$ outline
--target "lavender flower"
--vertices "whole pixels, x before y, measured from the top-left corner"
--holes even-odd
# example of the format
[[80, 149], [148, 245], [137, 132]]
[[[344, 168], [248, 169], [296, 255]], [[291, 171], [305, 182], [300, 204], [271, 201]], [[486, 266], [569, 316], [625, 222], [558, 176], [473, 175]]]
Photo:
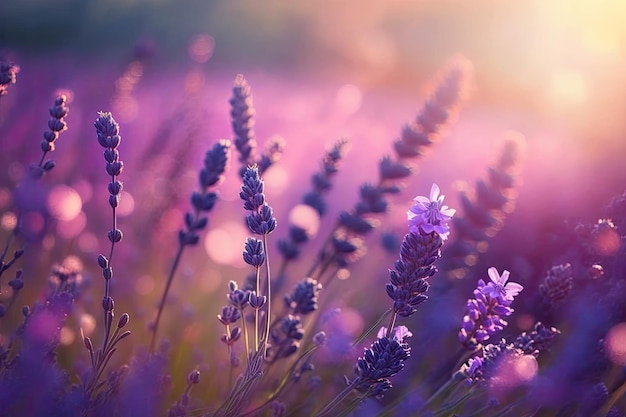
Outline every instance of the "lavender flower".
[[233, 142], [239, 154], [239, 161], [242, 165], [239, 172], [241, 177], [243, 177], [247, 167], [256, 164], [261, 174], [274, 163], [279, 160], [282, 155], [285, 144], [283, 139], [279, 137], [274, 137], [269, 143], [264, 154], [259, 157], [257, 155], [257, 144], [254, 131], [254, 122], [255, 111], [252, 100], [251, 89], [243, 75], [239, 74], [235, 78], [233, 90], [233, 96], [229, 101], [231, 108], [230, 114], [234, 136]]
[[500, 275], [495, 267], [488, 268], [488, 274], [490, 278], [491, 282], [487, 283], [488, 284], [482, 288], [482, 293], [492, 298], [499, 298], [501, 302], [506, 301], [511, 301], [524, 289], [520, 284], [511, 282], [507, 283], [510, 273], [506, 270]]
[[442, 255], [440, 249], [443, 243], [441, 236], [435, 232], [427, 233], [420, 229], [405, 236], [400, 251], [400, 257], [394, 264], [394, 269], [389, 271], [390, 283], [386, 284], [387, 295], [394, 301], [393, 309], [394, 313], [402, 317], [408, 317], [414, 314], [418, 305], [426, 301], [428, 297], [424, 294], [428, 291], [429, 286], [427, 279], [435, 274], [437, 270], [433, 263]]
[[573, 275], [573, 267], [568, 263], [559, 265], [553, 266], [547, 273], [543, 283], [539, 285], [539, 292], [546, 301], [553, 305], [557, 305], [565, 301], [572, 289]]
[[316, 311], [318, 307], [317, 303], [318, 299], [318, 295], [322, 288], [322, 284], [311, 278], [306, 278], [297, 284], [293, 291], [290, 295], [286, 295], [284, 299], [286, 305], [292, 312], [292, 314], [296, 315], [300, 314], [305, 315], [310, 313]]
[[246, 241], [243, 256], [244, 261], [248, 264], [255, 267], [260, 267], [265, 261], [265, 255], [262, 241], [254, 238], [248, 238]]
[[555, 327], [546, 327], [542, 322], [537, 322], [530, 333], [524, 332], [513, 341], [513, 346], [518, 349], [522, 350], [526, 354], [530, 354], [537, 356], [542, 352], [549, 351], [551, 347], [552, 341], [555, 337], [562, 333]]
[[[334, 144], [332, 148], [324, 154], [321, 164], [321, 170], [313, 175], [310, 180], [314, 189], [303, 196], [303, 203], [311, 207], [316, 210], [320, 217], [326, 213], [327, 209], [324, 195], [332, 188], [332, 179], [338, 171], [340, 163], [348, 149], [348, 138], [342, 138]], [[300, 247], [310, 239], [310, 237], [305, 230], [298, 226], [294, 225], [289, 225], [289, 239], [280, 239], [278, 242], [278, 247], [284, 259], [284, 262], [295, 259], [300, 255]], [[285, 269], [284, 265], [281, 269]]]
[[462, 327], [459, 333], [459, 339], [465, 348], [472, 350], [478, 347], [492, 335], [509, 325], [502, 317], [510, 316], [514, 311], [510, 306], [514, 296], [518, 294], [523, 287], [515, 283], [509, 283], [510, 287], [503, 286], [509, 276], [506, 270], [501, 278], [495, 268], [490, 268], [489, 273], [491, 281], [488, 285], [481, 278], [474, 292], [474, 299], [469, 299], [467, 303], [468, 313], [464, 316]]
[[257, 166], [249, 166], [245, 171], [243, 177], [243, 183], [241, 188], [240, 197], [244, 202], [244, 208], [252, 212], [246, 218], [247, 225], [253, 233], [261, 235], [266, 235], [272, 232], [276, 226], [276, 220], [273, 216], [272, 208], [265, 202], [264, 187], [264, 183], [260, 177]]
[[404, 363], [410, 356], [410, 347], [394, 338], [383, 337], [378, 339], [372, 344], [370, 348], [365, 350], [364, 356], [358, 358], [354, 371], [357, 377], [352, 383], [358, 391], [365, 393], [369, 396], [376, 397], [381, 397], [385, 391], [392, 387], [390, 379], [404, 368]]
[[449, 233], [449, 223], [456, 210], [443, 205], [444, 195], [440, 195], [440, 188], [434, 183], [430, 192], [430, 199], [419, 195], [413, 199], [417, 203], [410, 208], [407, 214], [409, 222], [409, 228], [411, 232], [415, 232], [420, 229], [427, 233], [437, 232], [443, 240], [447, 239]]
[[281, 319], [278, 325], [273, 329], [271, 333], [273, 357], [274, 361], [278, 359], [288, 357], [294, 354], [300, 346], [300, 341], [304, 336], [304, 330], [299, 316], [289, 314]]
[[251, 90], [249, 85], [243, 75], [239, 74], [234, 81], [233, 96], [230, 100], [232, 126], [235, 137], [233, 141], [236, 148], [239, 153], [239, 160], [243, 166], [240, 173], [242, 177], [246, 166], [253, 165], [256, 161], [256, 143], [254, 131], [254, 116], [255, 112], [252, 101]]
[[191, 198], [193, 212], [187, 212], [184, 218], [185, 230], [179, 230], [178, 239], [179, 246], [167, 279], [165, 287], [160, 300], [156, 318], [152, 330], [151, 350], [156, 348], [156, 338], [159, 324], [168, 294], [184, 249], [187, 246], [197, 245], [200, 237], [199, 232], [208, 226], [208, 217], [201, 215], [212, 210], [217, 200], [217, 194], [210, 190], [223, 182], [225, 172], [229, 169], [230, 157], [230, 140], [221, 140], [207, 151], [198, 179], [200, 187], [200, 191], [193, 192]]

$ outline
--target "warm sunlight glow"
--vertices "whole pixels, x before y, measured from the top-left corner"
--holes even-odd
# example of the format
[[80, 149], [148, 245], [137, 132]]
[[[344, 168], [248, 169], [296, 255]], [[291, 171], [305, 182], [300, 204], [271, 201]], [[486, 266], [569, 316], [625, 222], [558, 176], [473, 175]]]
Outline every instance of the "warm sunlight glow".
[[219, 264], [226, 265], [242, 266], [244, 263], [242, 258], [242, 254], [245, 240], [249, 233], [247, 229], [240, 223], [231, 222], [223, 223], [208, 232], [204, 239], [204, 246], [206, 253], [210, 256], [212, 260]]
[[616, 325], [610, 329], [605, 339], [605, 348], [608, 356], [611, 361], [620, 366], [626, 366], [626, 322], [623, 322]]
[[82, 208], [82, 201], [77, 191], [70, 187], [63, 185], [56, 185], [50, 192], [47, 199], [47, 205], [50, 212], [51, 216], [60, 220], [69, 221], [78, 216]]

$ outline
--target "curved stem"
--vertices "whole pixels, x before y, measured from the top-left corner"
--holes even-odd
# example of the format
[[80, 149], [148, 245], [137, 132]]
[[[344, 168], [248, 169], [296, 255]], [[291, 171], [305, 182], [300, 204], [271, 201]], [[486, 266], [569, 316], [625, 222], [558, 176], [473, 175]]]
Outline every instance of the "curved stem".
[[152, 337], [150, 347], [151, 352], [154, 352], [155, 347], [158, 328], [167, 297], [176, 271], [180, 262], [184, 248], [183, 244], [179, 242], [179, 247], [167, 279], [166, 286], [161, 298], [154, 325], [152, 331]]
[[263, 236], [263, 241], [264, 249], [266, 257], [265, 261], [267, 277], [267, 309], [266, 326], [264, 339], [264, 358], [266, 355], [267, 351], [270, 332], [271, 318], [271, 278], [270, 269], [268, 248], [267, 241], [267, 236], [265, 233]]

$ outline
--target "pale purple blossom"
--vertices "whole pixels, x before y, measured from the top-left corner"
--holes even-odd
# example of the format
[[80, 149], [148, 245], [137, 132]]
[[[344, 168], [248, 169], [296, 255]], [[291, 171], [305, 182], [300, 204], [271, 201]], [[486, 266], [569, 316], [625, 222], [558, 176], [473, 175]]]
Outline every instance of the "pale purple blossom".
[[[393, 336], [398, 342], [403, 343], [405, 338], [413, 337], [412, 333], [406, 326], [402, 325], [400, 326], [394, 327]], [[388, 329], [387, 327], [383, 326], [379, 331], [377, 335], [378, 339], [385, 337]]]
[[456, 211], [443, 204], [444, 195], [440, 195], [440, 188], [434, 183], [430, 192], [430, 198], [422, 196], [418, 196], [414, 198], [415, 204], [407, 212], [410, 232], [416, 233], [420, 229], [427, 233], [437, 232], [444, 241], [448, 237], [450, 228], [449, 223]]
[[523, 290], [523, 286], [517, 283], [511, 282], [507, 283], [510, 273], [506, 270], [500, 275], [495, 267], [488, 268], [488, 274], [491, 281], [481, 289], [482, 293], [491, 297], [500, 299], [502, 301], [511, 301]]

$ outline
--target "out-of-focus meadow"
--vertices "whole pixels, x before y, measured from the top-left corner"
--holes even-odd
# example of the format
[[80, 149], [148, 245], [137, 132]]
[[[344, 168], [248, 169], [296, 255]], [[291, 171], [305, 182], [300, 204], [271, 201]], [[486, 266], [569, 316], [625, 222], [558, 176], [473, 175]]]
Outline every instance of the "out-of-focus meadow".
[[[74, 357], [85, 355], [79, 332], [98, 340], [103, 285], [96, 257], [109, 249], [106, 234], [110, 226], [106, 172], [93, 126], [98, 111], [111, 111], [120, 125], [120, 154], [125, 164], [118, 224], [126, 236], [116, 249], [116, 274], [111, 283], [118, 313], [129, 312], [132, 343], [122, 344], [113, 362], [119, 365], [150, 338], [149, 325], [176, 251], [177, 240], [205, 153], [218, 139], [232, 139], [229, 105], [234, 77], [243, 73], [251, 87], [256, 111], [256, 136], [260, 150], [276, 134], [287, 143], [282, 158], [265, 173], [265, 192], [279, 224], [270, 241], [270, 254], [279, 266], [276, 239], [287, 235], [287, 224], [294, 221], [316, 230], [302, 257], [312, 260], [339, 213], [357, 202], [359, 184], [378, 180], [378, 160], [393, 151], [392, 145], [431, 92], [442, 68], [462, 56], [472, 64], [472, 76], [467, 96], [453, 122], [418, 161], [416, 174], [405, 181], [405, 192], [392, 198], [392, 205], [366, 243], [371, 250], [333, 283], [322, 309], [343, 308], [336, 325], [355, 338], [390, 305], [383, 288], [398, 251], [380, 249], [383, 237], [406, 234], [406, 211], [414, 195], [428, 195], [432, 183], [440, 185], [448, 206], [461, 210], [460, 191], [472, 196], [474, 186], [500, 158], [506, 138], [516, 137], [521, 150], [505, 222], [460, 274], [434, 277], [466, 289], [450, 296], [459, 308], [440, 314], [436, 299], [417, 322], [448, 328], [447, 343], [454, 345], [466, 298], [489, 266], [510, 270], [514, 280], [534, 292], [550, 266], [563, 260], [566, 243], [559, 239], [578, 221], [595, 223], [610, 200], [625, 189], [626, 124], [624, 114], [626, 99], [626, 4], [618, 0], [482, 1], [260, 1], [24, 0], [0, 2], [0, 59], [20, 64], [17, 81], [0, 100], [0, 199], [2, 236], [8, 236], [14, 224], [13, 193], [30, 163], [41, 158], [39, 143], [56, 94], [68, 96], [68, 130], [61, 135], [52, 154], [57, 166], [42, 180], [39, 198], [45, 199], [51, 218], [30, 219], [23, 265], [26, 286], [20, 304], [39, 297], [53, 263], [81, 263], [84, 285], [79, 306], [61, 332], [60, 361], [70, 367]], [[223, 326], [215, 319], [225, 301], [228, 279], [243, 281], [250, 270], [240, 257], [248, 232], [243, 221], [237, 161], [235, 157], [199, 246], [185, 251], [164, 315], [160, 333], [172, 344], [171, 378], [179, 387], [192, 367], [215, 372], [228, 367], [224, 347], [217, 342]], [[328, 197], [328, 213], [321, 221], [293, 208], [299, 204], [326, 149], [343, 136], [350, 138], [350, 147]], [[528, 330], [534, 321], [531, 300], [525, 300], [521, 318], [511, 320], [511, 333]], [[311, 262], [291, 264], [283, 293], [304, 276]], [[6, 336], [21, 314], [16, 310], [0, 323], [0, 332]], [[225, 388], [214, 380], [203, 387], [209, 399], [224, 394]], [[435, 320], [428, 313], [448, 317]], [[368, 311], [360, 308], [368, 299]]]

